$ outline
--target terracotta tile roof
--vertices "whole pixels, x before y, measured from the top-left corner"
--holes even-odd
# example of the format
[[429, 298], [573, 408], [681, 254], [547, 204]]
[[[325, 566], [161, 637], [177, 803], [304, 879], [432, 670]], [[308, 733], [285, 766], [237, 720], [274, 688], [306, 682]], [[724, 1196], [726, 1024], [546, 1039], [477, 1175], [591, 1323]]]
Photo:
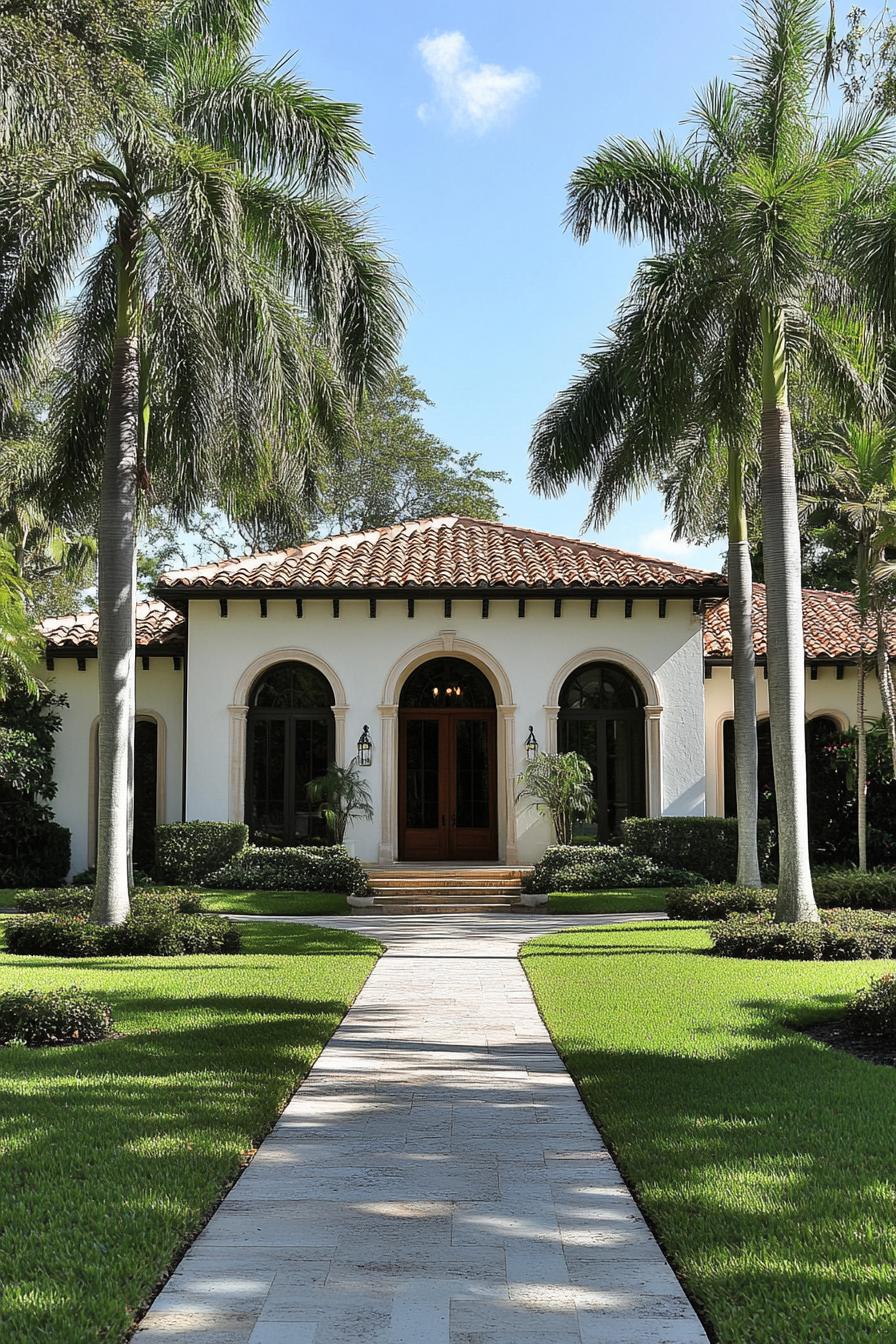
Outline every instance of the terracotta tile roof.
[[396, 524], [367, 532], [328, 537], [276, 552], [250, 555], [162, 574], [158, 587], [159, 593], [190, 589], [271, 589], [275, 588], [337, 590], [357, 589], [564, 588], [613, 588], [724, 585], [724, 577], [664, 560], [642, 557], [580, 539], [572, 539], [497, 523], [454, 516]]
[[[860, 630], [855, 595], [848, 593], [803, 589], [804, 640], [807, 659], [854, 659], [860, 649]], [[707, 607], [704, 626], [704, 649], [706, 657], [729, 659], [732, 655], [728, 601], [724, 599]], [[766, 590], [764, 585], [753, 584], [754, 649], [757, 657], [765, 657], [767, 650], [767, 625]], [[889, 642], [891, 656], [896, 657], [896, 612], [890, 619]], [[865, 634], [864, 645], [866, 652], [873, 652], [875, 645], [871, 632]]]
[[[136, 644], [138, 649], [155, 646], [171, 647], [174, 652], [184, 647], [185, 617], [160, 600], [150, 599], [137, 603], [136, 628]], [[98, 630], [98, 613], [89, 610], [59, 618], [47, 618], [41, 624], [39, 629], [49, 649], [92, 649], [96, 647]]]

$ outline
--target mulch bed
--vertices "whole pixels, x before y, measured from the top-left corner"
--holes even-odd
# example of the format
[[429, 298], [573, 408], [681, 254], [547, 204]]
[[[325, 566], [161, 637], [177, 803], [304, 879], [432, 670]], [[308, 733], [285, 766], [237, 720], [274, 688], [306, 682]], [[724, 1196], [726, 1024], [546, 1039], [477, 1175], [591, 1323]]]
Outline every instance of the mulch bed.
[[888, 1066], [896, 1066], [896, 1045], [886, 1046], [874, 1039], [859, 1033], [846, 1017], [821, 1022], [801, 1028], [804, 1034], [832, 1048], [842, 1050], [865, 1062]]

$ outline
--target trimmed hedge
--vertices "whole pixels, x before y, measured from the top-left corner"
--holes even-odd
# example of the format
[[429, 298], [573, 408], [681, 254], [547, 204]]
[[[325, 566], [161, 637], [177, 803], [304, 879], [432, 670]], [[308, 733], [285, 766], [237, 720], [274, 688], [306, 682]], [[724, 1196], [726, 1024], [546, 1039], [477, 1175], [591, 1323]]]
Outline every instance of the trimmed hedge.
[[223, 867], [208, 876], [205, 885], [211, 888], [235, 889], [324, 891], [360, 895], [367, 894], [369, 887], [367, 873], [358, 860], [348, 854], [343, 846], [264, 848], [250, 845]]
[[717, 955], [744, 959], [832, 961], [892, 958], [896, 952], [896, 915], [875, 912], [837, 909], [823, 912], [821, 923], [774, 923], [769, 916], [733, 916], [711, 928], [710, 933]]
[[[90, 888], [82, 886], [66, 887], [23, 891], [18, 894], [17, 902], [18, 910], [23, 913], [57, 913], [65, 911], [88, 915], [91, 911], [94, 893]], [[201, 893], [190, 890], [177, 890], [159, 891], [151, 889], [136, 889], [131, 898], [131, 913], [199, 914], [204, 912], [205, 907]]]
[[[695, 872], [714, 882], [733, 882], [737, 873], [737, 819], [716, 817], [627, 817], [622, 824], [623, 843], [626, 849], [662, 864]], [[767, 820], [761, 818], [758, 825], [758, 843], [760, 863], [764, 867], [768, 860], [771, 844], [771, 829]]]
[[701, 881], [697, 873], [683, 871], [630, 852], [624, 846], [575, 844], [550, 846], [534, 868], [523, 880], [524, 889], [533, 893], [603, 890], [621, 887], [652, 887], [694, 885]]
[[19, 992], [13, 991], [0, 995], [0, 1045], [18, 1043], [31, 1047], [86, 1043], [107, 1038], [112, 1032], [112, 1013], [109, 1005], [75, 986], [44, 991], [31, 990]]
[[886, 974], [875, 979], [864, 989], [858, 992], [848, 1007], [847, 1015], [851, 1023], [859, 1032], [880, 1041], [896, 1042], [896, 975]]
[[161, 911], [137, 911], [121, 925], [108, 926], [91, 923], [84, 914], [70, 912], [35, 914], [12, 919], [6, 926], [7, 949], [14, 954], [51, 955], [68, 957], [117, 956], [175, 956], [188, 954], [240, 952], [241, 948], [240, 931], [235, 923], [216, 916], [188, 915]]
[[61, 884], [65, 880], [71, 864], [71, 832], [53, 821], [41, 820], [34, 825], [19, 831], [15, 838], [13, 851], [5, 853], [0, 861], [0, 887], [24, 887]]
[[715, 884], [697, 888], [669, 892], [666, 899], [667, 913], [671, 919], [712, 920], [726, 919], [730, 914], [753, 914], [775, 910], [775, 891], [763, 888], [741, 887], [724, 884]]
[[220, 868], [246, 848], [249, 836], [248, 828], [244, 823], [205, 821], [192, 821], [157, 825], [155, 832], [155, 867], [158, 880], [169, 883], [195, 883], [203, 881], [211, 872]]
[[827, 907], [845, 907], [857, 909], [890, 910], [896, 909], [896, 870], [877, 870], [869, 872], [862, 872], [856, 869], [822, 871], [813, 875], [813, 882], [817, 905]]

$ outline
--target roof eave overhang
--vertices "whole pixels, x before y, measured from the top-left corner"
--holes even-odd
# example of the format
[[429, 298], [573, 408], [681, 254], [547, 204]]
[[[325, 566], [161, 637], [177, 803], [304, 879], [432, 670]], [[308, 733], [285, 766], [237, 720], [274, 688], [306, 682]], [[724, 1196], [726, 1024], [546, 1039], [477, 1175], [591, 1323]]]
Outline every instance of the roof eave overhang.
[[653, 585], [573, 586], [558, 585], [468, 586], [456, 587], [427, 585], [386, 587], [348, 585], [344, 586], [243, 586], [219, 585], [155, 587], [152, 595], [176, 609], [182, 609], [190, 601], [211, 599], [288, 600], [336, 599], [345, 600], [480, 600], [589, 600], [595, 598], [610, 600], [714, 600], [728, 596], [728, 585], [716, 583], [670, 583]]

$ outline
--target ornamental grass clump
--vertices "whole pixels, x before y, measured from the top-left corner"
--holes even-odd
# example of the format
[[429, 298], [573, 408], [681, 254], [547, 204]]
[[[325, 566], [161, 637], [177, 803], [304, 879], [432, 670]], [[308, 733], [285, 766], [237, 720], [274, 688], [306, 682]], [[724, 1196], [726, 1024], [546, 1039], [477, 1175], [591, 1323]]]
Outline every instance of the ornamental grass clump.
[[113, 1028], [111, 1007], [105, 1002], [75, 986], [44, 991], [33, 990], [0, 994], [0, 1045], [20, 1044], [31, 1047], [87, 1043], [109, 1038]]

